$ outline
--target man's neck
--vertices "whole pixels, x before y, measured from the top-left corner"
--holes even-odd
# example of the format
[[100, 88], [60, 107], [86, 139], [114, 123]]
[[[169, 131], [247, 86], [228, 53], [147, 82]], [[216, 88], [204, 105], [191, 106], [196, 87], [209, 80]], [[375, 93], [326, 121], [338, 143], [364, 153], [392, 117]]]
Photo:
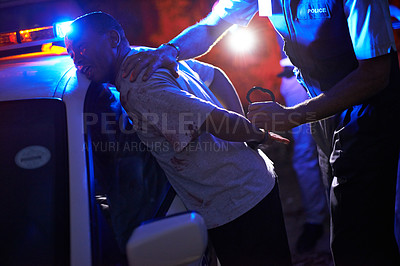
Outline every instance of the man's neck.
[[113, 79], [111, 83], [115, 85], [117, 76], [122, 66], [122, 64], [124, 60], [127, 55], [131, 50], [129, 46], [126, 46], [126, 47], [119, 49], [118, 48], [117, 54], [117, 58], [115, 62], [114, 70], [114, 75]]

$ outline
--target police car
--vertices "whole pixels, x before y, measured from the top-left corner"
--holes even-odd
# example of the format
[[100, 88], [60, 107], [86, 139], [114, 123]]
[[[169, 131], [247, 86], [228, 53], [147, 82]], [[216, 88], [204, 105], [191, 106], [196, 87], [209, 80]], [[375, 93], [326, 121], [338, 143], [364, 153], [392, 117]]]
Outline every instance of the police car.
[[[77, 71], [62, 45], [63, 25], [56, 24], [50, 26], [0, 33], [0, 162], [0, 200], [1, 204], [0, 227], [1, 244], [0, 255], [2, 265], [205, 265], [211, 264], [211, 255], [204, 255], [207, 245], [207, 231], [202, 217], [194, 212], [187, 212], [169, 184], [164, 173], [147, 148], [142, 144], [133, 130], [131, 123], [120, 104], [117, 90], [105, 84], [93, 84]], [[40, 51], [33, 52], [32, 47], [40, 47]]]

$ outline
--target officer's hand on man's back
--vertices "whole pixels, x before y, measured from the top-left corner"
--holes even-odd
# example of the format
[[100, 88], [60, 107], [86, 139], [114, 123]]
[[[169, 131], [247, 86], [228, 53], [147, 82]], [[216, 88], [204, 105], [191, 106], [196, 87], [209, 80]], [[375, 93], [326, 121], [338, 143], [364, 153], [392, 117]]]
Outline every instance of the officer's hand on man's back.
[[122, 66], [123, 73], [122, 77], [125, 78], [129, 76], [131, 82], [135, 81], [141, 72], [144, 71], [143, 80], [145, 81], [159, 68], [167, 68], [171, 73], [174, 77], [178, 78], [178, 64], [176, 59], [176, 55], [173, 54], [174, 50], [171, 51], [171, 47], [164, 45], [157, 49], [151, 48], [147, 48], [143, 51], [133, 55], [129, 56], [125, 61]]

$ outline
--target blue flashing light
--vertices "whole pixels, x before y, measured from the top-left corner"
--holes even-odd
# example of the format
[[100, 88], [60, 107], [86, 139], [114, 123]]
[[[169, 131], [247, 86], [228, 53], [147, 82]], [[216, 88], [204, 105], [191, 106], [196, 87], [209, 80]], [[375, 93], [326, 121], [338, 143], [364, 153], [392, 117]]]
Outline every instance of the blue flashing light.
[[64, 38], [66, 34], [70, 32], [71, 31], [71, 27], [70, 26], [73, 21], [67, 21], [65, 22], [55, 23], [54, 26], [56, 37], [60, 38]]

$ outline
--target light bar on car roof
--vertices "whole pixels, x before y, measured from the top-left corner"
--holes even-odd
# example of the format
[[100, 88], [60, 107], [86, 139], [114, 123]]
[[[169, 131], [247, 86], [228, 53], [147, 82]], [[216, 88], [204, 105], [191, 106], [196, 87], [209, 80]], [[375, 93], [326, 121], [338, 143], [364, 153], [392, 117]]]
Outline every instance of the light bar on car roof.
[[65, 35], [69, 31], [69, 27], [72, 21], [56, 23], [53, 26], [39, 27], [28, 29], [21, 30], [13, 32], [0, 33], [0, 51], [15, 49], [23, 48], [32, 46], [41, 45], [45, 43], [49, 43], [53, 42], [62, 41]]
[[8, 45], [18, 44], [17, 37], [17, 33], [15, 32], [11, 32], [7, 33], [0, 33], [0, 47]]
[[44, 40], [53, 39], [54, 37], [53, 27], [51, 26], [47, 26], [49, 27], [43, 27], [30, 29], [24, 30], [19, 31], [19, 32], [21, 43], [25, 43], [30, 42]]

